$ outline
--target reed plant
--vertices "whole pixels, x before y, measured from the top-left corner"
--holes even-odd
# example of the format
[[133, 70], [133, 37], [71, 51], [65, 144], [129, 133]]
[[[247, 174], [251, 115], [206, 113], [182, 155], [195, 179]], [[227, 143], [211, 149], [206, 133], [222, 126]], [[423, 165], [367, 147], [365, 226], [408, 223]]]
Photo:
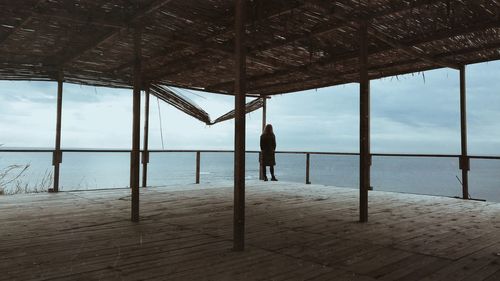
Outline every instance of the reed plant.
[[52, 171], [46, 170], [42, 176], [35, 184], [31, 184], [25, 177], [30, 168], [31, 164], [15, 164], [0, 168], [0, 195], [7, 195], [29, 193], [35, 193], [46, 192], [52, 185], [53, 179], [52, 175]]

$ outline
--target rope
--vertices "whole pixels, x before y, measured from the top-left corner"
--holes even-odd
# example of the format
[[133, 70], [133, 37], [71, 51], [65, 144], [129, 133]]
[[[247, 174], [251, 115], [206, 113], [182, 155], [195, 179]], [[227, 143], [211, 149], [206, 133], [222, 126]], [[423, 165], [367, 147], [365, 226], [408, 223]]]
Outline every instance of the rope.
[[160, 106], [159, 99], [157, 96], [157, 102], [159, 118], [160, 132], [162, 148], [163, 151], [164, 149], [164, 142], [163, 133], [162, 124], [161, 111]]
[[[455, 174], [456, 178], [462, 186], [463, 189], [463, 183], [460, 178], [456, 175]], [[472, 199], [470, 193], [468, 193], [468, 199]]]

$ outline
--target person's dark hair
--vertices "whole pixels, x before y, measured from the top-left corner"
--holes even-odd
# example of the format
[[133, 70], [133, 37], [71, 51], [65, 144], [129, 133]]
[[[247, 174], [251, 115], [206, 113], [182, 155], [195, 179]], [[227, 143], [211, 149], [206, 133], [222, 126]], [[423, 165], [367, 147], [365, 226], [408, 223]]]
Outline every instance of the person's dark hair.
[[271, 124], [267, 124], [264, 129], [264, 134], [274, 134], [273, 132], [273, 128]]

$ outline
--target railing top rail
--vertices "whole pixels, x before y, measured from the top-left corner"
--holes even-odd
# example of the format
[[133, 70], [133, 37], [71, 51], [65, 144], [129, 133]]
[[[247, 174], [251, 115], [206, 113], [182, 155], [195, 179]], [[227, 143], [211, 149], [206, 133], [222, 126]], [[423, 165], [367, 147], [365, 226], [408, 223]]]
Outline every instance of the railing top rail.
[[0, 152], [30, 152], [28, 153], [35, 152], [39, 152], [44, 153], [42, 152], [49, 153], [50, 153], [54, 151], [54, 149], [16, 149], [18, 148], [12, 149], [8, 149], [3, 148], [5, 149], [0, 149]]
[[[458, 158], [462, 155], [456, 154], [429, 154], [407, 153], [372, 153], [371, 155], [375, 157], [417, 157], [440, 158]], [[73, 149], [61, 149], [60, 151], [64, 153], [129, 153], [132, 151], [128, 149], [80, 149], [77, 148]], [[326, 155], [349, 156], [356, 156], [360, 153], [354, 152], [336, 152], [314, 151], [276, 151], [277, 154], [295, 154]], [[233, 153], [235, 150], [206, 150], [184, 149], [158, 150], [152, 149], [147, 152], [154, 153], [194, 153], [198, 152], [205, 153]], [[33, 148], [1, 148], [0, 153], [7, 152], [30, 153], [52, 153], [57, 151], [53, 149]], [[481, 159], [500, 160], [500, 156], [486, 155], [469, 155], [469, 159]], [[246, 153], [258, 153], [261, 151], [255, 150], [247, 150]], [[139, 151], [144, 152], [144, 149]]]
[[423, 157], [442, 158], [456, 158], [461, 156], [462, 155], [454, 154], [427, 154], [407, 153], [373, 153], [370, 155], [374, 156], [383, 157]]
[[474, 159], [485, 159], [500, 160], [500, 156], [487, 156], [476, 155], [472, 156], [468, 156], [469, 158]]

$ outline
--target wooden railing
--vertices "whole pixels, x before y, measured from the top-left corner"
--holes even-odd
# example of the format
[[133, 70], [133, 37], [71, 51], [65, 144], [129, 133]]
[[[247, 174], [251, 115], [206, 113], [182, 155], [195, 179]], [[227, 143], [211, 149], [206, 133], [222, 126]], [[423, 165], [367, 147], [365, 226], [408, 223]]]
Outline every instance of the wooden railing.
[[[11, 152], [24, 153], [53, 153], [53, 165], [63, 162], [63, 153], [131, 153], [131, 150], [123, 149], [62, 149], [58, 151], [51, 149], [12, 149], [5, 148], [0, 149], [0, 153], [7, 153]], [[145, 154], [145, 151], [141, 150], [142, 157], [141, 157], [143, 165], [147, 165], [149, 161], [149, 153], [195, 153], [196, 158], [195, 163], [195, 183], [200, 184], [200, 179], [201, 161], [202, 153], [233, 153], [233, 150], [148, 150]], [[437, 158], [456, 158], [460, 163], [472, 159], [495, 160], [500, 160], [500, 156], [472, 155], [465, 158], [458, 154], [416, 154], [394, 153], [372, 153], [370, 157], [414, 157]], [[311, 184], [310, 169], [311, 155], [351, 156], [359, 156], [359, 153], [343, 152], [328, 152], [306, 151], [276, 151], [277, 154], [286, 154], [305, 155], [305, 184]], [[256, 154], [260, 153], [260, 151], [250, 150], [245, 153]], [[147, 181], [143, 181], [144, 187]], [[147, 179], [147, 175], [144, 175]]]

